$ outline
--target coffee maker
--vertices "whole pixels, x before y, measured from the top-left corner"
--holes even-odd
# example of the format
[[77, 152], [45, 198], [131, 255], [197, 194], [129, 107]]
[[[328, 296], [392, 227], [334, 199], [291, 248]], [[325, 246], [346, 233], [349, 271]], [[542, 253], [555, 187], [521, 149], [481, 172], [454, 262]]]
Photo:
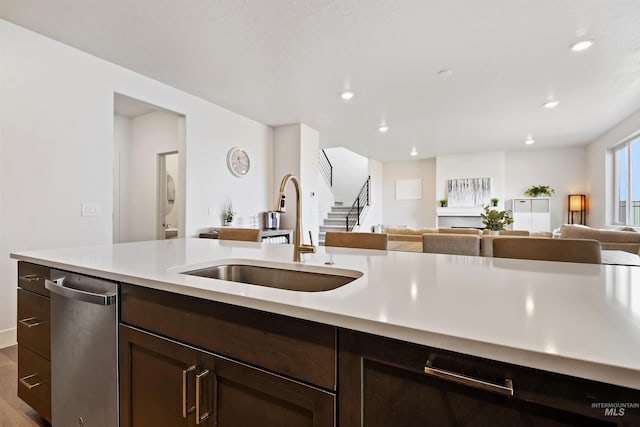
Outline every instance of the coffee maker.
[[263, 219], [264, 229], [271, 230], [278, 230], [280, 226], [280, 212], [274, 211], [268, 211], [263, 213]]

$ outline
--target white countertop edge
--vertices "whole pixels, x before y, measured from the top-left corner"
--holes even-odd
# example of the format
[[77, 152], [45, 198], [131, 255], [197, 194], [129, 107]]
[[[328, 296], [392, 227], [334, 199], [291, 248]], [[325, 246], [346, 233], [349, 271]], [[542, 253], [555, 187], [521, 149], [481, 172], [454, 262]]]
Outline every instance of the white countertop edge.
[[422, 330], [317, 310], [310, 308], [285, 304], [239, 295], [142, 278], [104, 270], [45, 260], [20, 254], [11, 254], [11, 258], [49, 267], [146, 287], [273, 313], [335, 326], [440, 349], [515, 365], [522, 366], [635, 389], [640, 382], [640, 372], [634, 369], [569, 358], [563, 356], [504, 346], [496, 344], [440, 334]]

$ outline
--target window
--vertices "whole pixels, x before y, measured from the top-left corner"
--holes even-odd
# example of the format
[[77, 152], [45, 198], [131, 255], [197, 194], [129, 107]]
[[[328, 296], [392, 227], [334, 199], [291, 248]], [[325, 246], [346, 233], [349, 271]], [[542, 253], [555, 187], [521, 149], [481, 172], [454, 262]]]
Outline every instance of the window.
[[615, 173], [615, 218], [618, 223], [637, 226], [640, 225], [640, 138], [636, 138], [614, 149]]

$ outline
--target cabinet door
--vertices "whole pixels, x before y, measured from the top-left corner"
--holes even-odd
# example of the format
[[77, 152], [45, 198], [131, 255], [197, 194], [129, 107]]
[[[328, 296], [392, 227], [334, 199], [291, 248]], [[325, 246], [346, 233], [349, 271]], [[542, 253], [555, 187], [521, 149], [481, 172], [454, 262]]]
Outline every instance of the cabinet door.
[[[120, 354], [119, 358], [120, 382], [120, 427], [144, 427], [149, 426], [160, 427], [195, 426], [195, 376], [202, 373], [200, 369], [204, 355], [196, 349], [121, 325], [119, 329], [120, 335]], [[212, 421], [208, 419], [202, 424], [210, 427]], [[210, 390], [205, 390], [205, 394], [210, 394]]]
[[335, 394], [254, 367], [203, 351], [129, 327], [120, 325], [120, 375], [121, 427], [160, 426], [192, 426], [196, 425], [226, 427], [301, 426], [335, 426]]
[[214, 409], [215, 425], [219, 427], [262, 427], [266, 426], [283, 427], [289, 426], [296, 427], [308, 427], [335, 426], [335, 394], [271, 373], [221, 357], [214, 358], [213, 376], [214, 388]]
[[[638, 391], [622, 390], [608, 390], [591, 386], [589, 382], [573, 380], [554, 374], [537, 373], [524, 368], [511, 370], [493, 366], [495, 362], [453, 357], [451, 353], [365, 334], [340, 331], [339, 401], [341, 426], [399, 427], [404, 426], [510, 426], [525, 425], [554, 427], [563, 426], [634, 425], [638, 420], [637, 414], [618, 419], [603, 416], [602, 410], [592, 410], [592, 402], [611, 401], [638, 396]], [[474, 383], [462, 384], [427, 375], [424, 368], [428, 360], [466, 377], [485, 380], [485, 384]], [[506, 378], [512, 379], [513, 397], [494, 386], [506, 386]], [[486, 391], [486, 382], [491, 384]]]
[[531, 200], [529, 199], [513, 199], [513, 212], [516, 213], [524, 213], [529, 214], [531, 211]]

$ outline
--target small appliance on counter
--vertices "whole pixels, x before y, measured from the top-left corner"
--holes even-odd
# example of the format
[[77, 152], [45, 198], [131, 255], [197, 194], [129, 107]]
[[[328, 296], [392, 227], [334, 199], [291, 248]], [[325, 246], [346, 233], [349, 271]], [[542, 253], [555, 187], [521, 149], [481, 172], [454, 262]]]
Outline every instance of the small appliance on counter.
[[263, 217], [264, 229], [271, 230], [278, 230], [280, 226], [280, 212], [274, 211], [268, 211], [263, 213]]

